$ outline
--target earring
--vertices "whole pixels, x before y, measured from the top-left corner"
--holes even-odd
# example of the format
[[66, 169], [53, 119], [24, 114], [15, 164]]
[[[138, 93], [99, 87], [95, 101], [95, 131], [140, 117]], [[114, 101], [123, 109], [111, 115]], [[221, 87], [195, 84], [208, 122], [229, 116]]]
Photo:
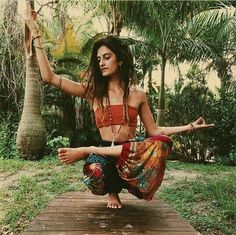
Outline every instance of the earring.
[[128, 87], [131, 87], [131, 81], [132, 83], [131, 78], [132, 77], [129, 78]]
[[122, 64], [122, 62], [119, 62], [119, 66], [123, 65]]

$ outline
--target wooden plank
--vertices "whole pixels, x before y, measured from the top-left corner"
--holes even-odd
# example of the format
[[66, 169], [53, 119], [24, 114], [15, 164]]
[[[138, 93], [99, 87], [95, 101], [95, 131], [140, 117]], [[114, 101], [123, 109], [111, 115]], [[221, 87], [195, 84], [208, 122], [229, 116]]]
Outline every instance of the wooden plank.
[[[79, 203], [79, 201], [75, 199], [68, 199], [70, 200], [62, 199], [64, 200], [59, 199], [58, 200], [50, 202], [48, 206], [54, 207], [59, 206], [75, 207], [84, 207], [88, 205]], [[142, 206], [142, 202], [138, 202], [128, 201], [123, 200], [122, 202], [124, 205], [123, 209], [124, 208], [125, 208], [128, 203], [131, 204], [131, 202], [133, 206], [138, 206], [141, 208], [147, 207], [148, 206], [156, 209], [156, 208], [160, 209], [161, 208], [171, 208], [169, 205], [160, 203], [154, 204], [156, 203], [146, 203], [143, 205]], [[91, 203], [89, 203], [91, 207], [99, 207], [105, 205], [106, 208], [107, 202], [102, 202], [91, 200], [86, 200], [87, 204], [89, 202]]]
[[[61, 214], [55, 213], [50, 213], [52, 214], [46, 213], [41, 213], [37, 218], [37, 220], [43, 221], [46, 220], [52, 220], [50, 221], [57, 220], [57, 221], [64, 220], [79, 220], [84, 219], [84, 217], [90, 218], [96, 216], [96, 218], [104, 219], [114, 217], [114, 215], [106, 214], [101, 215], [100, 213], [89, 213], [83, 214], [79, 213], [75, 213], [69, 214], [71, 213], [66, 214], [62, 213]], [[179, 215], [171, 213], [169, 214], [156, 215], [154, 219], [179, 219]], [[145, 216], [145, 220], [149, 219], [153, 219], [154, 218], [150, 218], [150, 216]], [[137, 216], [143, 216], [141, 214]]]
[[[41, 232], [33, 231], [24, 232], [24, 235], [95, 235], [95, 233], [93, 232], [87, 231], [89, 232], [79, 231], [56, 231], [56, 233], [53, 231], [39, 231]], [[176, 232], [160, 231], [162, 232], [154, 231], [156, 232], [150, 231], [146, 231], [141, 234], [150, 235], [201, 235], [200, 233], [196, 232]], [[100, 232], [96, 232], [96, 235], [108, 235], [112, 234], [119, 235], [134, 235], [134, 232], [114, 231], [109, 233]], [[136, 232], [135, 234], [137, 234]]]
[[[64, 213], [62, 212], [69, 213], [77, 213], [79, 210], [81, 214], [81, 210], [86, 210], [87, 212], [102, 213], [100, 212], [107, 213], [111, 213], [109, 212], [114, 210], [115, 209], [107, 208], [106, 209], [106, 204], [104, 204], [99, 207], [99, 206], [92, 205], [90, 208], [85, 207], [87, 206], [75, 207], [65, 207], [67, 206], [62, 207], [56, 206], [58, 207], [49, 207], [44, 210], [45, 213]], [[149, 211], [151, 210], [149, 208], [145, 209], [146, 208], [141, 208], [138, 210], [131, 211], [131, 209], [127, 209], [123, 208], [120, 210], [124, 211], [129, 212], [132, 214], [143, 214], [144, 211]], [[155, 210], [155, 207], [154, 209], [150, 211], [161, 211], [163, 213], [176, 213], [176, 211], [172, 208], [163, 208], [160, 210]], [[104, 207], [106, 210], [106, 211], [103, 209]], [[100, 207], [102, 206], [102, 208]]]
[[31, 223], [24, 232], [23, 235], [38, 235], [49, 235], [56, 234], [63, 235], [86, 234], [129, 234], [135, 234], [180, 235], [198, 235], [199, 233], [186, 221], [180, 216], [176, 212], [170, 205], [159, 199], [155, 199], [149, 202], [137, 199], [129, 194], [122, 194], [121, 196], [124, 207], [121, 209], [112, 209], [106, 207], [107, 196], [96, 196], [86, 192], [69, 192], [61, 195], [49, 203], [49, 206], [38, 216]]
[[106, 220], [102, 219], [97, 219], [91, 218], [88, 220], [84, 221], [72, 221], [68, 220], [58, 221], [43, 221], [37, 220], [32, 222], [29, 228], [32, 231], [45, 231], [43, 230], [52, 231], [68, 231], [72, 230], [83, 231], [95, 231], [93, 232], [101, 231], [105, 232], [106, 231], [124, 231], [122, 230], [129, 231], [135, 231], [139, 232], [144, 231], [182, 231], [186, 232], [189, 231], [193, 231], [192, 226], [184, 223], [182, 223], [178, 220], [168, 220], [168, 222], [163, 219], [161, 220], [145, 221], [144, 220], [142, 224], [141, 221], [120, 221], [109, 219]]

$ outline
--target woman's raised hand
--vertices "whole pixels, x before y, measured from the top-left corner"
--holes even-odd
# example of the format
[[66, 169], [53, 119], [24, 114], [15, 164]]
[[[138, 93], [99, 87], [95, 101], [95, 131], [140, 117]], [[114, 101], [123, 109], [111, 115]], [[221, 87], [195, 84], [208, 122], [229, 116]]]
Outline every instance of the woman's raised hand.
[[203, 117], [198, 118], [196, 121], [195, 121], [191, 123], [191, 125], [194, 131], [194, 129], [197, 129], [206, 128], [210, 127], [214, 127], [214, 124], [206, 124], [205, 119], [204, 121]]

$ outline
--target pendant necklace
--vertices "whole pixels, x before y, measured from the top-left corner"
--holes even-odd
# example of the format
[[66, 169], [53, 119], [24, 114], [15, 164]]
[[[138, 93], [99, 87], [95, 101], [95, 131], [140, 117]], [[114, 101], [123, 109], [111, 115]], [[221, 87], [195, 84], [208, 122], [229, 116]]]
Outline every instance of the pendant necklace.
[[[124, 124], [124, 120], [122, 120], [122, 123], [119, 127], [117, 132], [115, 134], [115, 131], [113, 129], [113, 118], [111, 110], [110, 100], [108, 96], [108, 106], [109, 118], [111, 122], [111, 129], [113, 137], [112, 139], [111, 146], [115, 146], [114, 145], [116, 139], [119, 135], [123, 124]], [[123, 112], [124, 110], [124, 105], [122, 106], [123, 108]]]

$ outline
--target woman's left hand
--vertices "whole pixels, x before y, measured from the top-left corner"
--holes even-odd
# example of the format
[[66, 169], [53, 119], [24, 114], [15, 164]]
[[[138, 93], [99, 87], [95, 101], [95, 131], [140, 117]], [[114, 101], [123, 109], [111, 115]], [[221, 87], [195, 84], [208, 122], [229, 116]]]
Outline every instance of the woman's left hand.
[[198, 118], [196, 121], [195, 121], [191, 123], [193, 130], [198, 129], [212, 127], [216, 126], [212, 123], [213, 124], [206, 124], [205, 119], [204, 121], [203, 117]]

